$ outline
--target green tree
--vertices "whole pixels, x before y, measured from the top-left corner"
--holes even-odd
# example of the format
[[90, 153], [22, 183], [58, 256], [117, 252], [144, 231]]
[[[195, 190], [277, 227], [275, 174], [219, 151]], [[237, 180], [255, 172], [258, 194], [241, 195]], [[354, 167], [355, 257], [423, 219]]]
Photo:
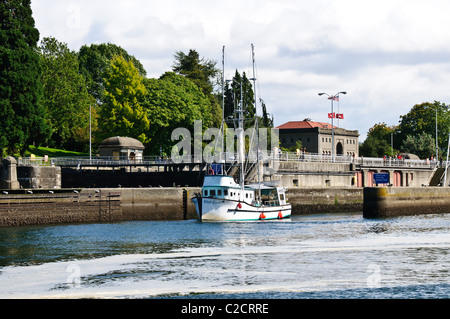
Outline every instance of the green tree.
[[254, 95], [252, 84], [247, 77], [245, 71], [242, 76], [236, 69], [235, 75], [229, 85], [227, 84], [225, 90], [225, 118], [232, 116], [235, 111], [238, 107], [242, 100], [243, 104], [244, 116], [246, 120], [245, 127], [248, 128], [253, 126], [256, 112], [255, 104]]
[[368, 136], [360, 148], [360, 155], [367, 157], [382, 157], [386, 155], [394, 156], [393, 152], [396, 153], [395, 149], [392, 151], [391, 142], [391, 136], [397, 131], [397, 127], [393, 126], [389, 127], [386, 123], [378, 123], [369, 129]]
[[104, 102], [101, 106], [100, 110], [99, 129], [103, 138], [109, 137], [113, 135], [131, 137], [139, 139], [142, 143], [147, 144], [150, 140], [149, 133], [150, 123], [146, 112], [141, 104], [147, 92], [142, 78], [132, 62], [127, 62], [123, 56], [116, 56], [111, 61], [110, 66], [105, 75], [104, 84]]
[[186, 54], [181, 51], [177, 51], [174, 56], [175, 60], [173, 67], [174, 72], [184, 76], [193, 81], [202, 91], [205, 95], [209, 95], [213, 92], [213, 88], [212, 81], [219, 71], [216, 67], [216, 61], [200, 58], [199, 54], [194, 50], [190, 50], [188, 54]]
[[200, 58], [200, 55], [194, 50], [190, 50], [188, 54], [186, 54], [181, 51], [177, 51], [174, 56], [175, 59], [173, 67], [173, 71], [178, 74], [182, 75], [194, 82], [209, 100], [213, 121], [212, 125], [218, 127], [221, 125], [222, 113], [221, 107], [216, 95], [213, 94], [213, 83], [220, 72], [216, 67], [217, 62], [210, 59]]
[[274, 124], [273, 114], [271, 117], [270, 115], [267, 111], [267, 109], [265, 103], [261, 98], [260, 100], [262, 108], [262, 119], [260, 127], [269, 128], [273, 128]]
[[382, 157], [391, 153], [391, 147], [385, 140], [381, 140], [369, 135], [364, 142], [360, 147], [360, 155], [366, 157]]
[[110, 65], [110, 61], [116, 56], [121, 56], [128, 62], [132, 62], [134, 66], [138, 71], [140, 76], [144, 77], [147, 75], [146, 71], [140, 61], [133, 56], [129, 54], [126, 50], [121, 47], [111, 43], [104, 44], [93, 44], [89, 46], [85, 45], [81, 47], [78, 53], [79, 57], [79, 65], [80, 73], [85, 77], [88, 88], [88, 92], [95, 97], [100, 105], [103, 101], [104, 80], [105, 74]]
[[144, 105], [150, 120], [150, 128], [149, 133], [152, 138], [152, 143], [146, 147], [146, 151], [150, 154], [159, 154], [160, 148], [166, 153], [170, 153], [172, 146], [177, 143], [171, 141], [171, 133], [177, 128], [185, 128], [192, 132], [194, 127], [194, 120], [203, 120], [203, 129], [207, 128], [212, 122], [212, 117], [209, 100], [198, 87], [190, 80], [182, 76], [171, 72], [167, 72], [158, 79], [145, 79], [144, 82], [147, 92]]
[[[68, 149], [76, 151], [87, 151], [89, 143], [89, 114], [90, 106], [94, 106], [95, 100], [87, 91], [84, 78], [79, 72], [79, 67], [77, 54], [69, 49], [65, 43], [62, 43], [51, 37], [42, 39], [40, 47], [41, 61], [43, 72], [41, 80], [44, 90], [43, 104], [47, 113], [47, 122], [52, 130], [52, 135], [48, 143], [49, 146], [56, 148]], [[96, 127], [95, 122], [95, 109], [93, 109], [93, 127]]]
[[42, 85], [40, 81], [41, 71], [40, 59], [37, 50], [37, 44], [39, 40], [39, 32], [35, 27], [31, 9], [30, 0], [0, 1], [0, 110], [1, 114], [0, 121], [0, 151], [5, 149], [9, 153], [19, 151], [22, 155], [31, 143], [39, 144], [48, 138], [50, 131], [45, 121], [45, 111], [41, 104], [42, 90]]
[[401, 131], [401, 140], [405, 140], [408, 135], [413, 136], [419, 136], [423, 133], [427, 133], [436, 138], [436, 110], [437, 112], [438, 138], [438, 145], [441, 152], [447, 149], [447, 144], [450, 127], [450, 113], [447, 109], [446, 105], [435, 100], [434, 103], [426, 102], [416, 105], [405, 115], [400, 118], [399, 130]]
[[423, 132], [418, 135], [414, 136], [408, 135], [402, 145], [402, 150], [406, 153], [411, 153], [416, 155], [423, 159], [429, 158], [435, 154], [435, 140], [430, 134]]

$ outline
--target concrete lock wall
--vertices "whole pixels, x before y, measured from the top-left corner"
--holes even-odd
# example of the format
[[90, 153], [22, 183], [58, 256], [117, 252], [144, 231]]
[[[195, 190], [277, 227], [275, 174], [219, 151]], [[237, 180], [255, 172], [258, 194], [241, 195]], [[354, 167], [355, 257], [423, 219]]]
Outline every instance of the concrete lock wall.
[[450, 188], [436, 187], [404, 188], [386, 187], [381, 188], [365, 188], [364, 193], [363, 216], [366, 218], [376, 218], [400, 216], [423, 214], [441, 214], [450, 213]]
[[355, 188], [328, 188], [289, 188], [287, 191], [287, 197], [292, 206], [292, 214], [296, 215], [322, 213], [359, 212], [361, 212], [363, 203], [363, 190]]
[[277, 180], [281, 181], [283, 186], [291, 188], [296, 187], [310, 187], [314, 188], [327, 187], [349, 187], [354, 186], [354, 179], [355, 173], [351, 164], [334, 163], [304, 162], [275, 162], [277, 163], [272, 163], [270, 168], [275, 169], [264, 179]]
[[200, 192], [200, 188], [130, 188], [121, 190], [122, 198], [122, 213], [124, 217], [136, 220], [179, 220], [196, 218], [195, 208], [191, 200], [192, 195], [196, 192]]
[[[15, 226], [78, 223], [112, 222], [125, 221], [146, 221], [196, 219], [197, 215], [191, 199], [196, 192], [200, 192], [201, 188], [111, 188], [107, 189], [89, 189], [33, 190], [32, 194], [25, 190], [0, 194], [0, 227]], [[289, 189], [287, 194], [292, 206], [292, 215], [319, 213], [361, 211], [362, 207], [362, 189], [308, 189]]]
[[22, 188], [40, 189], [38, 188], [50, 189], [52, 188], [57, 189], [61, 188], [61, 168], [53, 166], [21, 166], [17, 168], [18, 180]]
[[196, 218], [195, 208], [190, 199], [194, 193], [201, 190], [194, 188], [112, 188], [110, 189], [87, 189], [35, 190], [31, 191], [23, 190], [4, 192], [0, 194], [0, 227], [32, 225], [64, 224], [71, 223], [85, 223], [131, 221], [176, 220], [191, 219]]

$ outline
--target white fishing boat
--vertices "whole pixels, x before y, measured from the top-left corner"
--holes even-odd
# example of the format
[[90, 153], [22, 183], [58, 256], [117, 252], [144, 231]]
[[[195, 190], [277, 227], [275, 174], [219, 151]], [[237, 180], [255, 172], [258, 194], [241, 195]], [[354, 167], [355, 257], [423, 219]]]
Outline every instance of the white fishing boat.
[[[197, 194], [191, 199], [195, 205], [199, 221], [251, 221], [262, 220], [283, 219], [291, 216], [291, 207], [286, 198], [285, 189], [278, 187], [271, 187], [263, 185], [248, 185], [244, 187], [234, 181], [233, 177], [224, 175], [206, 175], [204, 181], [201, 194]], [[262, 198], [258, 198], [259, 191]]]
[[[239, 183], [236, 182], [232, 176], [227, 176], [225, 173], [224, 165], [218, 164], [214, 165], [217, 170], [211, 169], [205, 176], [201, 192], [195, 195], [192, 199], [196, 209], [198, 217], [200, 221], [249, 221], [283, 219], [291, 216], [291, 204], [287, 203], [286, 192], [284, 188], [262, 183], [260, 182], [259, 148], [259, 144], [256, 152], [258, 176], [257, 184], [245, 185], [245, 175], [244, 164], [245, 160], [244, 151], [244, 124], [243, 106], [242, 100], [236, 112], [238, 115], [238, 127], [237, 131], [238, 147], [238, 161], [240, 168], [240, 174]], [[255, 131], [258, 132], [257, 121], [255, 121], [256, 127]]]

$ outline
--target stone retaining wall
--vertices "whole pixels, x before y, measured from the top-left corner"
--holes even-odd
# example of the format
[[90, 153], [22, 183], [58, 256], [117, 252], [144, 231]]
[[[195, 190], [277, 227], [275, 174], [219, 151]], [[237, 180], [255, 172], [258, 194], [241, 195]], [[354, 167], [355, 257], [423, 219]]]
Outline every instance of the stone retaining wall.
[[364, 188], [364, 195], [363, 216], [366, 218], [376, 218], [424, 214], [435, 214], [450, 213], [450, 188], [440, 187], [401, 188], [391, 187], [386, 187], [382, 188]]

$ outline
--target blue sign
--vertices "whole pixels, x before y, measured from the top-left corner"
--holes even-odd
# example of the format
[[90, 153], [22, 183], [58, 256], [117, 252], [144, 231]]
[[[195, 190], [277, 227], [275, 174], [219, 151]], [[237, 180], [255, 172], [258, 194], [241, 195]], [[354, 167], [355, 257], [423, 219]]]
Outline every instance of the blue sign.
[[389, 184], [389, 173], [374, 173], [373, 176], [375, 184]]

